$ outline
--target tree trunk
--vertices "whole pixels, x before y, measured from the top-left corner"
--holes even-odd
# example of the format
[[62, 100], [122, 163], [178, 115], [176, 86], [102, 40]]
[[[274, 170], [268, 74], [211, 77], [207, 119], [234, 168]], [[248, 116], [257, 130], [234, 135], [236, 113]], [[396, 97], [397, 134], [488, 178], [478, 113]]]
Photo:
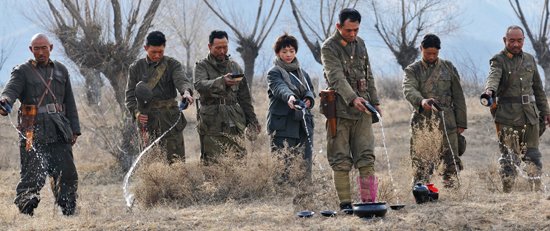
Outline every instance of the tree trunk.
[[544, 86], [545, 92], [547, 96], [550, 92], [550, 64], [547, 65], [541, 65], [543, 69], [544, 74], [545, 75], [540, 77], [544, 79], [544, 81], [543, 79], [545, 85]]
[[244, 63], [244, 71], [245, 77], [248, 83], [249, 88], [251, 88], [253, 84], [254, 73], [255, 65], [255, 60], [257, 57], [259, 53], [259, 48], [252, 38], [246, 38], [248, 39], [243, 39], [239, 41], [240, 47], [237, 48], [237, 51], [240, 53]]
[[103, 82], [101, 78], [101, 74], [98, 70], [86, 68], [84, 67], [80, 67], [80, 73], [84, 76], [85, 80], [87, 103], [90, 106], [98, 106], [101, 100], [101, 87], [102, 89], [104, 83]]

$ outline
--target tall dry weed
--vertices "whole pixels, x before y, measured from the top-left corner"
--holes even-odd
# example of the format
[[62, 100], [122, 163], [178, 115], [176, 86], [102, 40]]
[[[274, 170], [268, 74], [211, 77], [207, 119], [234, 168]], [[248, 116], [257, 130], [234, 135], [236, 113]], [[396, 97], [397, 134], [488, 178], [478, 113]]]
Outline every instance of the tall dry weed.
[[412, 134], [411, 149], [412, 153], [411, 159], [413, 167], [413, 170], [420, 174], [423, 179], [416, 179], [419, 180], [430, 180], [432, 174], [435, 169], [439, 165], [441, 157], [443, 140], [443, 133], [440, 129], [440, 119], [433, 113], [430, 118], [427, 118], [420, 123], [416, 124], [412, 127]]
[[236, 153], [229, 152], [225, 153], [226, 156], [218, 159], [216, 164], [206, 166], [196, 163], [178, 163], [169, 165], [153, 158], [143, 160], [151, 163], [144, 164], [138, 172], [138, 180], [134, 189], [137, 202], [147, 207], [159, 204], [173, 204], [179, 206], [187, 206], [199, 204], [222, 203], [229, 201], [244, 201], [275, 196], [285, 196], [291, 194], [299, 194], [294, 201], [298, 204], [310, 203], [311, 191], [308, 191], [309, 180], [304, 179], [303, 159], [295, 157], [290, 164], [288, 179], [284, 182], [279, 181], [284, 169], [284, 161], [271, 153], [251, 151], [243, 158], [239, 158]]

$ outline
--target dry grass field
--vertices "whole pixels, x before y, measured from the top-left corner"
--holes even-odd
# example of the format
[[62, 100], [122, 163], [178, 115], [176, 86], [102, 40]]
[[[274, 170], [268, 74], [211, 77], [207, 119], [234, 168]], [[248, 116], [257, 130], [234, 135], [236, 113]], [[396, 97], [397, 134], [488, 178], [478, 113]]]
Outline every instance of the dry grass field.
[[[386, 140], [394, 181], [390, 183], [379, 124], [375, 126], [376, 144], [376, 171], [381, 181], [379, 198], [393, 204], [399, 202], [407, 205], [403, 210], [389, 211], [383, 219], [362, 220], [353, 216], [321, 217], [318, 212], [327, 209], [337, 210], [338, 202], [332, 182], [332, 174], [326, 158], [325, 145], [324, 117], [314, 108], [316, 121], [314, 146], [313, 184], [306, 184], [295, 178], [292, 186], [278, 184], [274, 177], [280, 170], [281, 164], [269, 154], [267, 134], [262, 133], [254, 143], [246, 142], [250, 154], [242, 161], [227, 160], [218, 167], [202, 167], [199, 163], [199, 146], [194, 107], [184, 112], [189, 123], [184, 131], [187, 156], [187, 161], [169, 166], [158, 161], [154, 151], [141, 163], [132, 179], [132, 191], [137, 198], [132, 210], [126, 207], [122, 191], [122, 180], [124, 173], [118, 169], [115, 159], [109, 154], [105, 141], [116, 137], [117, 131], [111, 129], [119, 118], [115, 109], [105, 109], [104, 115], [99, 116], [80, 101], [80, 113], [83, 133], [74, 148], [75, 159], [80, 179], [77, 216], [65, 217], [54, 205], [51, 191], [47, 186], [41, 191], [42, 200], [33, 217], [19, 214], [13, 202], [15, 187], [19, 179], [19, 157], [15, 130], [7, 118], [0, 118], [0, 180], [3, 184], [0, 188], [0, 230], [7, 230], [550, 230], [550, 202], [547, 188], [545, 193], [535, 193], [527, 190], [527, 180], [519, 178], [513, 192], [509, 194], [502, 193], [497, 164], [497, 144], [493, 125], [487, 109], [480, 106], [476, 98], [468, 98], [469, 128], [466, 132], [468, 147], [463, 159], [465, 170], [460, 173], [461, 188], [457, 190], [446, 190], [441, 187], [439, 202], [419, 205], [415, 204], [411, 191], [412, 181], [409, 153], [409, 118], [411, 110], [405, 101], [382, 99]], [[260, 86], [255, 95], [256, 112], [265, 132], [265, 121], [268, 102], [264, 87]], [[541, 149], [545, 166], [544, 185], [550, 186], [549, 169], [550, 134], [546, 133], [542, 138]], [[307, 219], [296, 218], [295, 213], [303, 209], [308, 209], [317, 212], [314, 217]], [[440, 177], [434, 176], [435, 186], [442, 186]], [[10, 119], [15, 122], [15, 112]]]

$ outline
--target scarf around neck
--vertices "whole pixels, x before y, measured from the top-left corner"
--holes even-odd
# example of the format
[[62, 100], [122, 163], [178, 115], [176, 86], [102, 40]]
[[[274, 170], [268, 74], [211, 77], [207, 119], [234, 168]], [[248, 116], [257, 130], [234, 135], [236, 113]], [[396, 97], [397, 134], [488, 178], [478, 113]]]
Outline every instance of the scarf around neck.
[[[291, 63], [287, 63], [283, 61], [279, 56], [274, 61], [274, 65], [285, 71], [281, 71], [284, 80], [292, 91], [296, 93], [300, 98], [304, 96], [306, 91], [309, 87], [308, 88], [307, 83], [305, 80], [304, 75], [300, 67], [299, 61], [295, 58]], [[295, 85], [290, 80], [290, 78], [297, 78], [301, 84]], [[297, 77], [293, 72], [297, 73]]]

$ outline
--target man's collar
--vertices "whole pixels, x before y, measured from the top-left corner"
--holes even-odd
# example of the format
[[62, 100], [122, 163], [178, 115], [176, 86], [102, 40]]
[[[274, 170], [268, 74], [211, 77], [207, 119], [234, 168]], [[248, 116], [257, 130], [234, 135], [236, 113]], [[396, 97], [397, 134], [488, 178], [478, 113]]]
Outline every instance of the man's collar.
[[164, 59], [164, 57], [162, 58], [161, 59], [159, 62], [154, 62], [147, 56], [146, 55], [146, 59], [145, 59], [147, 64], [150, 65], [154, 65], [155, 67], [159, 65]]
[[357, 41], [357, 39], [351, 42], [346, 41], [338, 30], [335, 31], [336, 37], [336, 38], [339, 43], [342, 47], [346, 47], [348, 44], [352, 43], [356, 43]]
[[434, 67], [435, 66], [439, 63], [440, 59], [438, 57], [437, 59], [434, 63], [430, 63], [426, 62], [422, 57], [421, 62], [424, 68]]
[[[39, 65], [39, 63], [34, 59], [29, 59], [29, 63], [34, 67], [42, 66], [44, 65]], [[50, 59], [49, 59], [46, 65], [46, 66], [50, 65], [54, 65], [54, 62]]]
[[518, 54], [514, 54], [510, 52], [505, 48], [502, 52], [504, 55], [510, 59], [511, 59], [515, 56], [521, 56], [523, 55], [523, 51], [522, 51]]

